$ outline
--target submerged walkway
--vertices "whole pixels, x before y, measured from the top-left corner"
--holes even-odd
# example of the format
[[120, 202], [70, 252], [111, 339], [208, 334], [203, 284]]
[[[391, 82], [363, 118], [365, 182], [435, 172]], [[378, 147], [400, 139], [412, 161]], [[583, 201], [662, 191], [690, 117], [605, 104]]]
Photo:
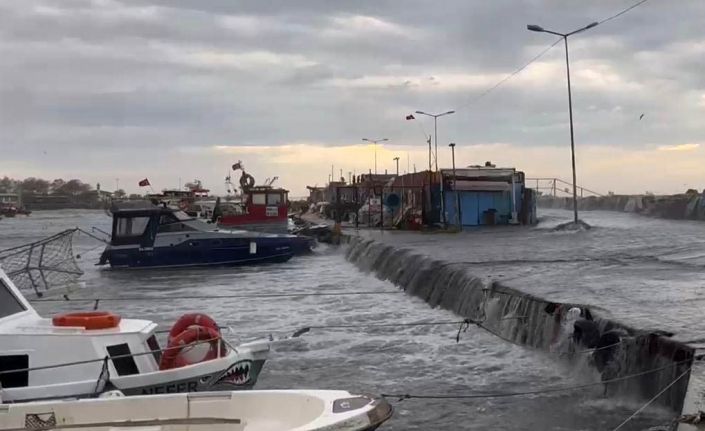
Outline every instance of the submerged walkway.
[[346, 229], [346, 233], [380, 241], [395, 247], [411, 249], [416, 253], [465, 266], [471, 274], [488, 281], [499, 281], [504, 285], [551, 301], [587, 304], [599, 310], [602, 315], [636, 328], [672, 332], [674, 339], [684, 342], [705, 342], [705, 321], [702, 317], [702, 309], [705, 304], [703, 270], [705, 266], [705, 223], [654, 219], [636, 215], [608, 212], [582, 212], [580, 216], [594, 228], [578, 232], [555, 232], [552, 227], [570, 219], [572, 213], [560, 210], [540, 210], [540, 225], [535, 227], [505, 226], [469, 229], [461, 233], [431, 233]]

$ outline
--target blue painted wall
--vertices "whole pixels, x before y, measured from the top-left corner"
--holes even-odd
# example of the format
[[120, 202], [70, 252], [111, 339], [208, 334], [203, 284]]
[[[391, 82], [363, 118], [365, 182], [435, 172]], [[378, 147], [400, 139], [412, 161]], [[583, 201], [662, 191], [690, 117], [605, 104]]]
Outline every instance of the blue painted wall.
[[[460, 205], [461, 221], [463, 226], [476, 226], [486, 224], [485, 212], [489, 210], [495, 210], [495, 224], [509, 224], [511, 219], [512, 203], [512, 196], [510, 192], [502, 192], [462, 191], [458, 192], [450, 191], [445, 192], [445, 206], [448, 224], [456, 224], [456, 193], [460, 193]], [[516, 202], [517, 208], [520, 208], [521, 202], [520, 196]]]

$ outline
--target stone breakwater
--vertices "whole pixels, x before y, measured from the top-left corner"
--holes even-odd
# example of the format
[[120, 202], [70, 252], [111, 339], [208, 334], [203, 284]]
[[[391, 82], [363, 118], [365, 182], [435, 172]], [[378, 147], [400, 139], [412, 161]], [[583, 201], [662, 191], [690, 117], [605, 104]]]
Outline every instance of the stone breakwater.
[[[585, 211], [596, 210], [616, 211], [640, 214], [653, 217], [681, 220], [705, 220], [705, 196], [697, 193], [665, 196], [643, 195], [639, 196], [619, 195], [583, 197], [578, 199], [578, 208]], [[544, 208], [565, 209], [572, 210], [573, 206], [572, 197], [563, 197], [543, 196], [538, 199], [538, 206]]]
[[[599, 311], [586, 304], [555, 303], [549, 299], [526, 294], [516, 287], [510, 287], [495, 281], [484, 281], [471, 273], [465, 265], [438, 260], [418, 253], [410, 248], [402, 248], [369, 239], [343, 235], [343, 242], [347, 242], [346, 258], [362, 270], [375, 274], [378, 278], [392, 282], [411, 295], [421, 298], [433, 307], [441, 307], [454, 312], [460, 316], [480, 322], [482, 326], [499, 337], [511, 342], [556, 353], [579, 366], [591, 367], [604, 380], [618, 379], [623, 376], [644, 373], [641, 377], [627, 379], [606, 385], [605, 390], [610, 395], [633, 396], [647, 400], [688, 369], [694, 356], [694, 349], [655, 330], [645, 331], [624, 325], [617, 321], [601, 316]], [[688, 386], [688, 379], [683, 378], [659, 398], [659, 402], [679, 412]]]

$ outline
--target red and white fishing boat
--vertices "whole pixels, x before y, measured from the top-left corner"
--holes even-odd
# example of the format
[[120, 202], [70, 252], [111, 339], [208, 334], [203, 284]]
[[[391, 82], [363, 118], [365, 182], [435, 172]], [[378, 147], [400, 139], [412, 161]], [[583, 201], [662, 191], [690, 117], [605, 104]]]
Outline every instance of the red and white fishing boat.
[[[247, 230], [274, 233], [287, 233], [288, 227], [288, 190], [272, 186], [277, 177], [266, 180], [264, 185], [255, 185], [255, 178], [245, 171], [242, 163], [238, 162], [232, 166], [233, 171], [241, 170], [242, 172], [239, 182], [241, 192], [238, 199], [212, 202], [201, 201], [197, 203], [203, 217], [213, 220], [222, 228]], [[230, 187], [231, 183], [229, 175], [225, 182]]]

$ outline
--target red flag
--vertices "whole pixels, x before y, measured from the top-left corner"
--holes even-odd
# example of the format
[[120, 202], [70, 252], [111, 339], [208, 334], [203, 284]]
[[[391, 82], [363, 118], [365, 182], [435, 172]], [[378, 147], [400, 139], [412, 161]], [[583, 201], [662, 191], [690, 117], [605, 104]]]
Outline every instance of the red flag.
[[151, 186], [149, 185], [151, 185], [148, 179], [146, 178], [138, 182], [139, 187]]
[[416, 118], [411, 114], [410, 114], [406, 116], [406, 120], [413, 120]]

